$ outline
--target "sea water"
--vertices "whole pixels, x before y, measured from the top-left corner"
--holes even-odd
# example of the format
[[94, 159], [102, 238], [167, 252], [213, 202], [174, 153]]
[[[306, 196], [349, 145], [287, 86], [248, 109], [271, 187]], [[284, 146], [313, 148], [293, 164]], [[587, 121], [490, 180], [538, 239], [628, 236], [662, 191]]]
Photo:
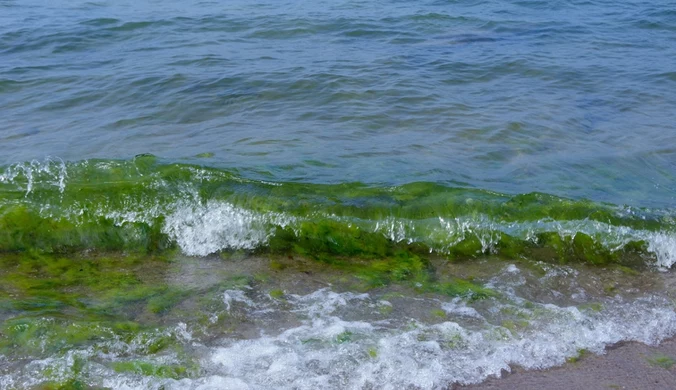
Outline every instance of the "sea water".
[[676, 334], [673, 265], [676, 261], [676, 131], [676, 75], [669, 59], [676, 58], [676, 8], [668, 1], [270, 1], [251, 2], [69, 1], [0, 1], [0, 388], [261, 389], [275, 388], [438, 389], [481, 381], [519, 366], [530, 370], [557, 366], [628, 339], [653, 344]]

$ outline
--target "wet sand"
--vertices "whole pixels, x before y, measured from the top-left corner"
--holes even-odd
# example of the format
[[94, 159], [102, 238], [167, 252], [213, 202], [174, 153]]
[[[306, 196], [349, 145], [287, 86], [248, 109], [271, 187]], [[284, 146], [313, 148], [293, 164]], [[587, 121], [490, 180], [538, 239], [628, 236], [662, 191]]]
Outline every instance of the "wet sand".
[[481, 384], [466, 386], [457, 386], [453, 389], [474, 390], [504, 389], [535, 390], [552, 389], [556, 390], [629, 389], [656, 389], [672, 390], [676, 389], [676, 337], [663, 342], [658, 346], [650, 346], [640, 343], [632, 342], [620, 343], [606, 349], [606, 353], [602, 355], [588, 354], [576, 361], [563, 366], [541, 371], [527, 371], [516, 366], [511, 373], [503, 372], [503, 378], [491, 378]]

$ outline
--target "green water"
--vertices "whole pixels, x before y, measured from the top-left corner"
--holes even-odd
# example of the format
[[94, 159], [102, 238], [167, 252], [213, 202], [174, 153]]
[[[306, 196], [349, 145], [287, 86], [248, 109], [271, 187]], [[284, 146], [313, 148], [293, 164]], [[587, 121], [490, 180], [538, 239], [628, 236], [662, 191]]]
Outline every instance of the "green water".
[[194, 256], [236, 250], [279, 254], [292, 253], [319, 258], [335, 256], [373, 258], [391, 256], [401, 251], [409, 253], [435, 253], [453, 259], [470, 259], [491, 253], [509, 259], [519, 257], [558, 262], [620, 263], [625, 265], [670, 267], [672, 261], [674, 219], [670, 210], [630, 208], [584, 200], [572, 200], [539, 193], [508, 195], [486, 191], [448, 187], [431, 183], [418, 183], [389, 187], [378, 187], [357, 183], [334, 185], [265, 182], [245, 179], [232, 172], [190, 165], [162, 164], [151, 156], [142, 156], [130, 161], [92, 160], [75, 163], [49, 162], [36, 165], [19, 164], [6, 168], [0, 189], [0, 249], [6, 252], [33, 251], [40, 253], [77, 253], [83, 251], [128, 251], [160, 254], [177, 250]]

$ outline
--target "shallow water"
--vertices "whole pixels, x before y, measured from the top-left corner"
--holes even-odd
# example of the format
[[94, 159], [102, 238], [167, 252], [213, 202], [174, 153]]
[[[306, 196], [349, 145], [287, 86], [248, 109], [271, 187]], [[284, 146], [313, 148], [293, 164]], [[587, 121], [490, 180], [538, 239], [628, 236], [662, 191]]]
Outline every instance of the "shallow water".
[[676, 131], [676, 77], [669, 60], [676, 57], [676, 9], [667, 1], [353, 1], [180, 2], [176, 1], [0, 1], [0, 388], [261, 389], [275, 388], [438, 389], [478, 382], [516, 366], [537, 369], [560, 365], [627, 339], [653, 344], [676, 335], [673, 265], [676, 261]]
[[[47, 304], [5, 321], [3, 348], [10, 348], [0, 382], [3, 388], [26, 388], [40, 384], [48, 386], [89, 386], [109, 388], [184, 389], [234, 388], [241, 389], [286, 388], [446, 388], [455, 383], [475, 383], [517, 365], [527, 368], [544, 368], [565, 363], [585, 353], [601, 353], [607, 345], [628, 339], [654, 344], [676, 332], [672, 273], [630, 272], [625, 269], [554, 265], [528, 261], [511, 263], [489, 258], [472, 263], [449, 263], [440, 257], [432, 260], [440, 275], [472, 276], [472, 281], [492, 290], [491, 297], [478, 299], [462, 294], [456, 297], [423, 291], [414, 284], [397, 283], [364, 290], [363, 277], [309, 259], [280, 257], [268, 258], [233, 255], [226, 259], [177, 257], [170, 261], [146, 258], [142, 261], [79, 258], [80, 264], [104, 264], [115, 269], [123, 266], [139, 278], [120, 293], [110, 286], [73, 293], [72, 288], [57, 289], [49, 299], [62, 302], [60, 310], [71, 314], [48, 318]], [[21, 271], [13, 271], [3, 285], [14, 294], [14, 311], [22, 301], [20, 289]], [[71, 304], [65, 302], [66, 293], [71, 295]], [[145, 289], [154, 289], [152, 293], [138, 294]]]

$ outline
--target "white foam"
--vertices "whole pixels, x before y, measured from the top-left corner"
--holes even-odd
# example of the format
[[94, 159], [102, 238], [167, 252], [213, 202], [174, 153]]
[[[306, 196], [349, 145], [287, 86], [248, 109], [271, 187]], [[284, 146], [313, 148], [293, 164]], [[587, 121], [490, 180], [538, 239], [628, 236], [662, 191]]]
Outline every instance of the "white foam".
[[459, 316], [463, 316], [481, 319], [483, 318], [476, 309], [468, 306], [459, 298], [455, 298], [448, 302], [443, 302], [441, 306], [442, 310], [448, 314]]
[[[508, 265], [491, 283], [502, 295], [476, 307], [462, 299], [456, 298], [440, 302], [447, 315], [446, 321], [439, 323], [403, 318], [375, 321], [354, 313], [369, 313], [373, 307], [386, 303], [368, 294], [340, 293], [325, 288], [306, 295], [288, 294], [284, 305], [271, 305], [275, 310], [293, 313], [297, 321], [279, 323], [284, 327], [266, 331], [251, 339], [225, 339], [209, 345], [198, 345], [203, 356], [200, 377], [177, 380], [116, 372], [103, 362], [128, 359], [138, 355], [164, 365], [178, 362], [172, 354], [149, 355], [145, 348], [156, 336], [169, 335], [185, 345], [195, 345], [187, 326], [182, 323], [164, 333], [142, 334], [127, 342], [113, 339], [102, 344], [31, 362], [20, 371], [0, 377], [0, 386], [30, 387], [43, 383], [48, 368], [50, 380], [66, 380], [73, 376], [76, 359], [87, 362], [79, 370], [88, 383], [116, 389], [299, 389], [443, 389], [454, 383], [477, 383], [516, 364], [528, 369], [541, 369], [561, 364], [584, 349], [601, 354], [607, 345], [630, 339], [651, 344], [676, 334], [676, 314], [672, 303], [663, 298], [648, 296], [631, 301], [618, 298], [604, 302], [600, 311], [529, 302], [513, 294], [510, 288], [518, 274]], [[223, 293], [223, 301], [226, 306], [238, 301], [254, 312], [259, 305], [240, 291], [228, 290]], [[514, 313], [521, 323], [500, 322], [500, 316], [505, 312]], [[420, 302], [423, 298], [417, 297], [404, 302]], [[400, 302], [391, 305], [396, 310]]]
[[19, 188], [25, 191], [27, 197], [32, 192], [35, 186], [56, 186], [62, 194], [65, 189], [67, 177], [67, 168], [65, 163], [62, 159], [47, 157], [43, 161], [33, 160], [29, 162], [19, 163], [8, 166], [0, 175], [0, 183], [14, 184]]
[[676, 235], [659, 232], [653, 232], [645, 234], [645, 239], [648, 244], [648, 250], [656, 255], [657, 266], [663, 269], [670, 269], [676, 262]]
[[247, 306], [254, 306], [254, 302], [247, 298], [244, 291], [240, 290], [226, 290], [223, 294], [223, 301], [226, 307], [226, 311], [230, 311], [233, 302], [239, 302], [243, 303]]
[[307, 313], [311, 318], [331, 315], [337, 308], [347, 306], [349, 302], [358, 301], [364, 301], [368, 299], [369, 295], [365, 293], [359, 294], [349, 292], [343, 293], [337, 293], [332, 291], [328, 288], [323, 288], [305, 296], [294, 295], [290, 295], [297, 306], [297, 311]]
[[[234, 378], [225, 378], [217, 376], [212, 376], [200, 381], [203, 382], [191, 387], [192, 387], [196, 390], [246, 390], [250, 389], [250, 386], [240, 379]], [[176, 386], [173, 388], [186, 388], [181, 386]]]
[[173, 212], [167, 215], [162, 231], [170, 237], [175, 240], [185, 254], [193, 256], [205, 256], [223, 249], [254, 249], [267, 242], [275, 226], [285, 227], [293, 221], [291, 217], [275, 213], [258, 213], [238, 207], [226, 202], [210, 201], [203, 205], [190, 202], [177, 206]]
[[[473, 329], [464, 327], [452, 320], [432, 325], [416, 322], [403, 328], [380, 324], [345, 320], [334, 314], [339, 307], [368, 303], [368, 296], [345, 295], [322, 290], [306, 296], [296, 297], [296, 311], [307, 313], [307, 319], [299, 326], [287, 330], [276, 336], [266, 336], [252, 340], [232, 340], [229, 345], [215, 350], [210, 358], [223, 378], [239, 378], [253, 389], [275, 388], [284, 389], [298, 388], [355, 389], [367, 388], [396, 389], [404, 388], [441, 389], [452, 383], [477, 383], [492, 375], [499, 375], [502, 370], [510, 370], [510, 365], [515, 364], [532, 369], [539, 369], [561, 364], [582, 349], [600, 353], [606, 345], [625, 340], [634, 340], [652, 344], [676, 333], [676, 314], [665, 301], [655, 298], [644, 298], [631, 303], [613, 302], [601, 313], [584, 313], [576, 308], [537, 304], [531, 309], [518, 308], [530, 317], [527, 326], [517, 331], [484, 321], [483, 326]], [[449, 315], [483, 318], [481, 314], [459, 299], [441, 305]], [[340, 335], [349, 334], [348, 341], [340, 341]]]

